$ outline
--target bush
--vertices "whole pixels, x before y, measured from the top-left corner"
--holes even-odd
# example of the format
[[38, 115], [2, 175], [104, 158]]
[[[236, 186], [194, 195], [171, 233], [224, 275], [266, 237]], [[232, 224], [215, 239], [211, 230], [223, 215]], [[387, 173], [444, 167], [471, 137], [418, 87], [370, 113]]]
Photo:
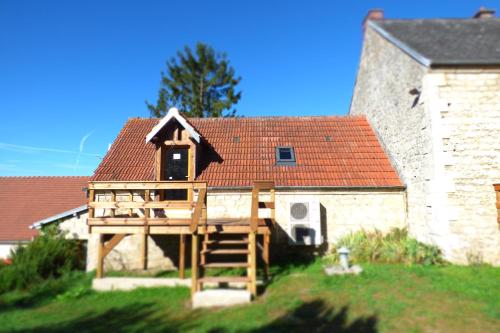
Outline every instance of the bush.
[[57, 278], [69, 271], [83, 268], [83, 262], [79, 255], [79, 244], [77, 240], [66, 239], [65, 234], [60, 232], [55, 226], [44, 230], [41, 235], [37, 237], [31, 242], [25, 245], [21, 245], [11, 252], [12, 264], [4, 267], [0, 268], [0, 293], [15, 289], [25, 289], [35, 284], [50, 278]]
[[[336, 244], [337, 248], [346, 247], [351, 251], [349, 257], [351, 261], [356, 263], [367, 262], [392, 263], [420, 264], [429, 265], [444, 263], [440, 249], [433, 245], [429, 245], [418, 242], [416, 239], [409, 237], [407, 230], [394, 228], [386, 236], [379, 231], [368, 232], [366, 231], [359, 231], [343, 237]], [[333, 249], [333, 255], [336, 260], [338, 259], [337, 249]]]

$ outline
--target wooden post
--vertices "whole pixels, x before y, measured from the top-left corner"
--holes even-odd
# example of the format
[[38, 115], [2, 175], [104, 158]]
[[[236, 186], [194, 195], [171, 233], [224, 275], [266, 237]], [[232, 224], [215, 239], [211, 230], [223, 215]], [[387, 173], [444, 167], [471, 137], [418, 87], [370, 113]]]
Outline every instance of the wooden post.
[[148, 242], [148, 234], [146, 233], [142, 233], [144, 234], [141, 234], [142, 239], [141, 240], [141, 245], [140, 250], [141, 254], [141, 268], [142, 270], [146, 270], [147, 268], [147, 262]]
[[[128, 194], [128, 198], [129, 202], [133, 202], [133, 194], [132, 190], [129, 190]], [[133, 210], [131, 207], [128, 211], [128, 215], [131, 217], [133, 214]]]
[[254, 298], [257, 294], [257, 290], [256, 285], [257, 276], [256, 272], [257, 268], [256, 261], [256, 233], [250, 231], [249, 236], [249, 256], [248, 260], [249, 264], [248, 271], [248, 286], [247, 288]]
[[96, 278], [102, 278], [103, 276], [104, 252], [104, 234], [99, 234], [98, 247], [98, 254], [97, 263], [96, 274]]
[[186, 239], [185, 234], [181, 234], [180, 237], [179, 256], [179, 277], [180, 279], [184, 279], [185, 277], [185, 243]]
[[192, 279], [191, 294], [194, 295], [194, 293], [198, 291], [198, 256], [199, 252], [198, 245], [198, 235], [196, 234], [192, 234], [192, 251], [191, 255], [192, 255], [191, 265], [192, 275]]
[[[89, 192], [89, 196], [88, 201], [89, 203], [93, 203], [95, 200], [95, 191], [92, 189], [90, 189]], [[95, 212], [94, 208], [89, 208], [88, 213], [89, 218], [94, 218], [95, 216]]]
[[[116, 193], [113, 189], [111, 192], [111, 201], [114, 203], [116, 203]], [[115, 217], [115, 210], [116, 209], [112, 208], [110, 210], [110, 217]]]
[[266, 281], [269, 279], [269, 267], [270, 261], [269, 254], [270, 238], [270, 234], [267, 233], [263, 235], [263, 254], [262, 254], [264, 265], [264, 274]]
[[270, 189], [270, 202], [274, 203], [271, 209], [271, 214], [270, 216], [273, 224], [274, 226], [275, 220], [275, 205], [276, 207], [275, 200], [275, 189], [274, 188]]
[[251, 212], [250, 225], [250, 229], [252, 233], [257, 231], [258, 227], [259, 209], [259, 189], [255, 184], [252, 190]]
[[[144, 191], [144, 199], [145, 203], [148, 203], [150, 200], [150, 190], [148, 189]], [[148, 220], [150, 216], [150, 210], [149, 208], [145, 208], [144, 211], [144, 215], [146, 220]]]

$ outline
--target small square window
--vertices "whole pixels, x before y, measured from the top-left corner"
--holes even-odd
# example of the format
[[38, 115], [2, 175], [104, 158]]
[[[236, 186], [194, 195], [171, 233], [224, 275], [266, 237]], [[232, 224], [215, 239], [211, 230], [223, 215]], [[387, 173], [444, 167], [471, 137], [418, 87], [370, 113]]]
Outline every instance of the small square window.
[[276, 150], [276, 161], [277, 165], [296, 165], [296, 163], [294, 151], [292, 147], [277, 147]]

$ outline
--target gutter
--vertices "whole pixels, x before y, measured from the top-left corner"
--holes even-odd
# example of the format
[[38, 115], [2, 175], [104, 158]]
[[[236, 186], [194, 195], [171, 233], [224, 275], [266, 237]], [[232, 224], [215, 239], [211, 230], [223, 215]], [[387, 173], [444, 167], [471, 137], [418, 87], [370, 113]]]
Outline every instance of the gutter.
[[59, 214], [54, 215], [45, 219], [37, 221], [28, 228], [33, 229], [39, 229], [44, 225], [56, 221], [60, 219], [68, 216], [71, 215], [75, 216], [80, 213], [87, 210], [87, 206], [85, 203], [85, 205], [66, 211]]

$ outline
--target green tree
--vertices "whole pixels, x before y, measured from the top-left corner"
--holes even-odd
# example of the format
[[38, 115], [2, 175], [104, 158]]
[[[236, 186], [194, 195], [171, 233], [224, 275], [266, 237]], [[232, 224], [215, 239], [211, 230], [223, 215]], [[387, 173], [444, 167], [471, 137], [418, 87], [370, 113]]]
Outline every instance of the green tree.
[[195, 51], [186, 46], [183, 51], [177, 52], [177, 56], [170, 59], [167, 63], [167, 73], [161, 72], [161, 83], [156, 104], [146, 103], [152, 117], [160, 117], [165, 115], [169, 108], [178, 107], [180, 111], [191, 117], [233, 117], [237, 114], [233, 106], [241, 99], [241, 91], [236, 92], [236, 88], [242, 77], [236, 77], [234, 68], [230, 65], [225, 53], [215, 52], [213, 48], [203, 43], [197, 43]]

